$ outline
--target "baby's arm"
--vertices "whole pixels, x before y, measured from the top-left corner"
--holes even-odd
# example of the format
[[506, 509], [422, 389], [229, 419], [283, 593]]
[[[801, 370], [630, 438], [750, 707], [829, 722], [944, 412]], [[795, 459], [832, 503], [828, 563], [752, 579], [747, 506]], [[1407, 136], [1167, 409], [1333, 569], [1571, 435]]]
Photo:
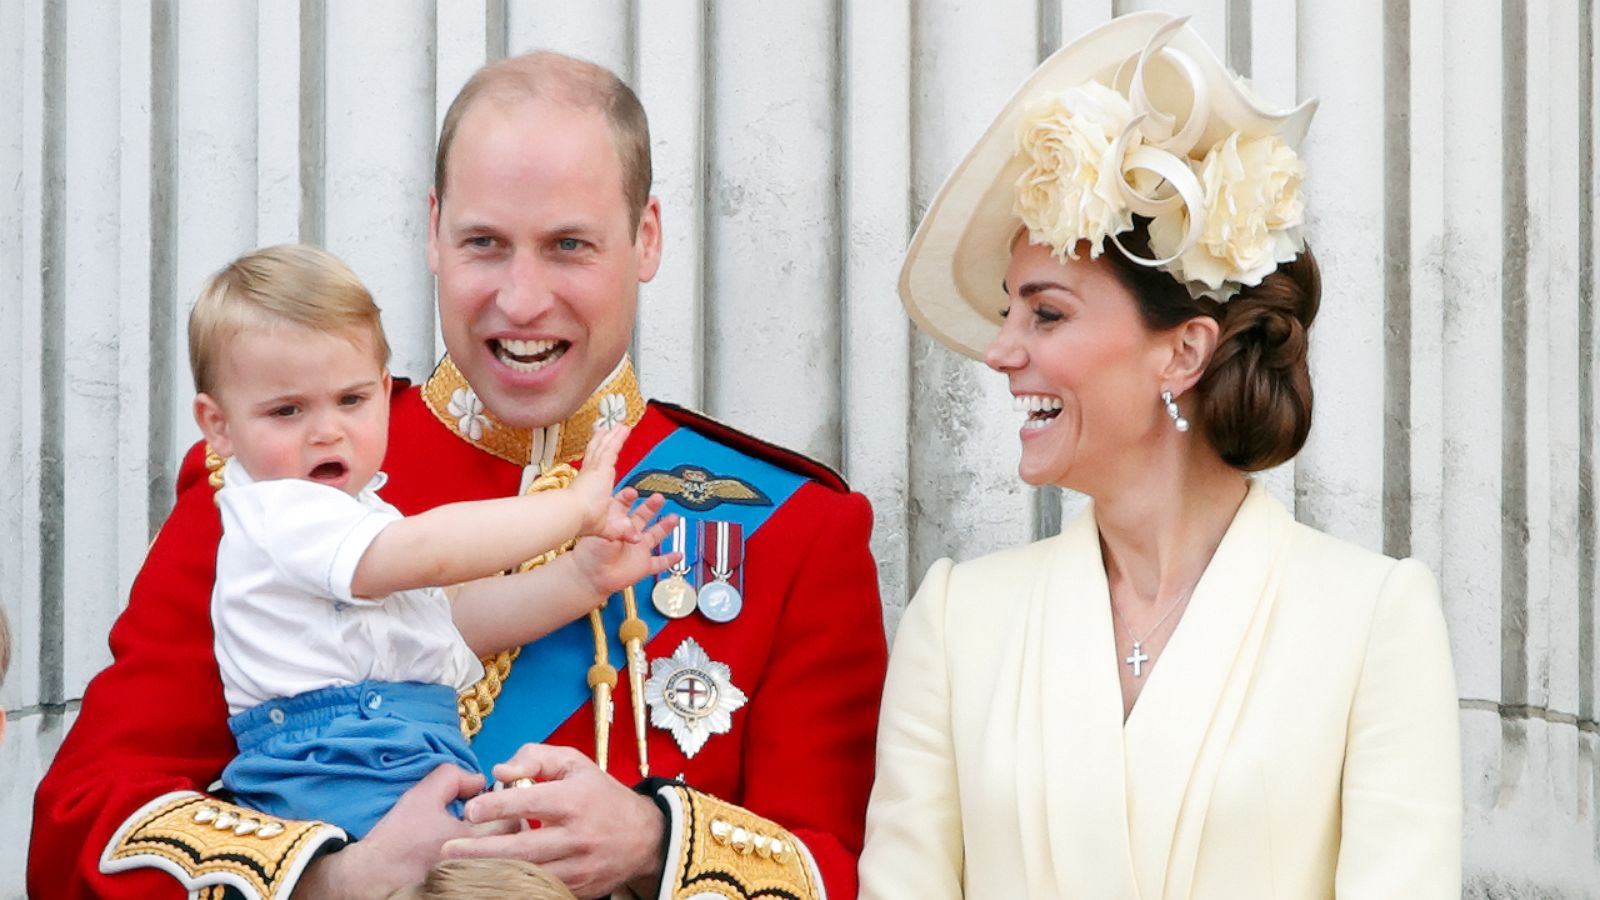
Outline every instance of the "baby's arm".
[[386, 526], [365, 550], [352, 579], [351, 594], [361, 598], [380, 598], [398, 591], [470, 581], [509, 569], [581, 535], [597, 533], [626, 540], [638, 538], [618, 527], [611, 513], [616, 457], [629, 429], [615, 428], [596, 433], [586, 451], [584, 468], [568, 488], [515, 497], [447, 504]]
[[[599, 538], [583, 538], [577, 549], [528, 572], [476, 580], [446, 589], [452, 600], [452, 618], [469, 647], [481, 656], [528, 643], [591, 611], [613, 592], [664, 571], [681, 559], [681, 553], [654, 555], [653, 551], [676, 524], [677, 515], [669, 515], [650, 526], [650, 521], [660, 510], [664, 501], [660, 495], [654, 495], [630, 514], [642, 538], [636, 544]], [[631, 499], [632, 491], [624, 491], [622, 496]]]

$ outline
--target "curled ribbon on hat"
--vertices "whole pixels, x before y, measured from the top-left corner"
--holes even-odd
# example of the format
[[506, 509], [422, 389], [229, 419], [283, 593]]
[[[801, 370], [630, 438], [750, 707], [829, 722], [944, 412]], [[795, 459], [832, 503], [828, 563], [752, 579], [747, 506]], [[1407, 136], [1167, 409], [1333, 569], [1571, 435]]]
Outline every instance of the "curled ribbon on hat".
[[[1244, 284], [1253, 285], [1304, 247], [1299, 235], [1301, 204], [1298, 189], [1303, 167], [1291, 148], [1271, 134], [1247, 136], [1231, 129], [1222, 140], [1206, 140], [1213, 116], [1212, 95], [1221, 86], [1210, 84], [1204, 69], [1191, 55], [1167, 46], [1186, 21], [1177, 17], [1154, 33], [1141, 51], [1119, 64], [1108, 85], [1096, 81], [1073, 87], [1037, 102], [1018, 130], [1018, 153], [1028, 164], [1017, 182], [1014, 210], [1035, 242], [1051, 245], [1058, 257], [1076, 257], [1077, 244], [1088, 241], [1091, 256], [1098, 256], [1108, 237], [1129, 260], [1169, 272], [1195, 295], [1227, 300]], [[1130, 252], [1117, 235], [1132, 228], [1134, 214], [1151, 220], [1151, 258]], [[1151, 79], [1158, 60], [1172, 75], [1159, 83]]]

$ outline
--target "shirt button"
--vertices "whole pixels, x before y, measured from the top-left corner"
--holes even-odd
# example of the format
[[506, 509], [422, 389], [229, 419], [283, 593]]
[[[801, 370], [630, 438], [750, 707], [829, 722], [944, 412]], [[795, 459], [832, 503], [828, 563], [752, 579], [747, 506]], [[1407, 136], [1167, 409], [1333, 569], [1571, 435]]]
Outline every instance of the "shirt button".
[[368, 709], [373, 710], [379, 709], [382, 704], [383, 698], [377, 691], [372, 691], [367, 693], [366, 702]]
[[282, 725], [286, 720], [286, 713], [280, 708], [274, 707], [269, 710], [268, 717], [273, 724]]

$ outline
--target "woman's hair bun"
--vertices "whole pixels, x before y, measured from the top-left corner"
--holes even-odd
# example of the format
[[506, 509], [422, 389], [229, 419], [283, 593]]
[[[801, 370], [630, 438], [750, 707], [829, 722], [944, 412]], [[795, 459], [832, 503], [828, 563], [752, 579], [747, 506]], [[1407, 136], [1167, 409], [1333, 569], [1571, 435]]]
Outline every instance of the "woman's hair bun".
[[1244, 471], [1260, 471], [1291, 459], [1303, 446], [1311, 428], [1313, 396], [1308, 365], [1308, 332], [1320, 305], [1320, 274], [1309, 247], [1294, 260], [1283, 264], [1255, 287], [1246, 287], [1223, 306], [1218, 342], [1209, 365], [1196, 387], [1198, 422], [1205, 436], [1229, 465]]

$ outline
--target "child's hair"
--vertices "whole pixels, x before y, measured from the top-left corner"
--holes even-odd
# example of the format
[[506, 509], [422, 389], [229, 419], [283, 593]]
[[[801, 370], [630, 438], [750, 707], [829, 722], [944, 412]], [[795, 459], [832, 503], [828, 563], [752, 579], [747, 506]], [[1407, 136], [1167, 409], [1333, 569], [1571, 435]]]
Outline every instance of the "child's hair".
[[514, 898], [530, 900], [577, 900], [574, 894], [560, 881], [537, 865], [525, 861], [501, 859], [458, 859], [439, 862], [432, 867], [421, 884], [404, 888], [389, 896], [389, 900], [433, 900], [437, 898], [459, 898], [463, 900], [494, 900], [498, 898]]
[[0, 685], [3, 685], [9, 666], [11, 654], [11, 640], [9, 626], [4, 611], [0, 608]]
[[380, 312], [367, 289], [350, 269], [335, 256], [318, 248], [297, 244], [283, 244], [255, 250], [235, 260], [211, 277], [201, 292], [190, 315], [188, 333], [191, 366], [197, 392], [211, 392], [215, 386], [218, 364], [227, 341], [245, 330], [288, 323], [315, 330], [333, 332], [364, 331], [371, 335], [380, 366], [387, 366], [391, 353], [380, 322]]

